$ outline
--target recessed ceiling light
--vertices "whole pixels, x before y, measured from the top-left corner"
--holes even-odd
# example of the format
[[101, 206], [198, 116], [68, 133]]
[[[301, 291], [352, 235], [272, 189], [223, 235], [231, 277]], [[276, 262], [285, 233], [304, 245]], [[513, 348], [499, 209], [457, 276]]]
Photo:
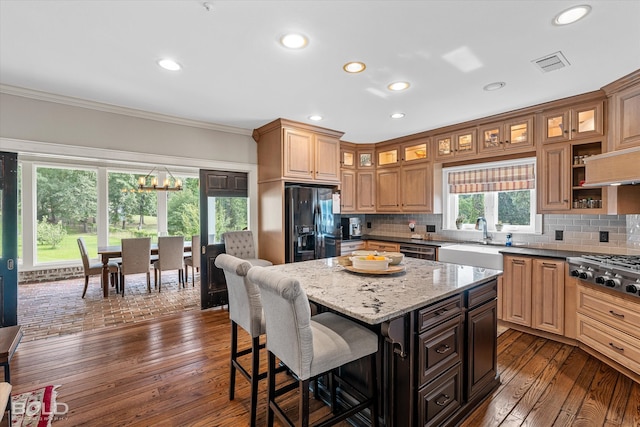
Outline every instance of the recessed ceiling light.
[[486, 91], [493, 91], [498, 90], [504, 87], [507, 84], [504, 82], [496, 82], [485, 85], [483, 88]]
[[181, 65], [174, 60], [169, 58], [165, 58], [158, 61], [158, 65], [163, 68], [170, 71], [177, 71], [181, 69]]
[[320, 121], [324, 118], [320, 115], [312, 115], [308, 117], [308, 118], [313, 121]]
[[588, 5], [581, 5], [572, 7], [561, 12], [557, 15], [553, 21], [555, 25], [567, 25], [575, 22], [581, 19], [587, 15], [591, 11], [591, 7]]
[[300, 34], [292, 33], [285, 35], [281, 37], [280, 41], [282, 45], [288, 48], [293, 49], [298, 49], [303, 48], [307, 45], [308, 41], [306, 37]]
[[359, 73], [365, 70], [366, 66], [364, 63], [360, 62], [347, 62], [343, 67], [344, 70], [348, 73]]
[[401, 91], [406, 89], [411, 85], [407, 82], [406, 82], [398, 81], [400, 82], [395, 82], [388, 85], [388, 89], [392, 91]]
[[395, 113], [392, 113], [390, 117], [394, 119], [398, 119], [403, 118], [405, 117], [405, 113], [399, 112]]

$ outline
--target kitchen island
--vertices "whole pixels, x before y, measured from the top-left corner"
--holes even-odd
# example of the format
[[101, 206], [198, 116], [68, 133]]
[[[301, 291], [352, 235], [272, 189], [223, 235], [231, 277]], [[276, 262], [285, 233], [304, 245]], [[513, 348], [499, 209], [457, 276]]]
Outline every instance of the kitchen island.
[[[455, 425], [463, 419], [498, 386], [497, 363], [497, 289], [496, 280], [502, 271], [407, 258], [403, 262], [404, 272], [393, 274], [361, 274], [349, 271], [338, 262], [338, 257], [267, 267], [297, 278], [313, 304], [321, 311], [330, 310], [346, 316], [370, 328], [379, 335], [378, 370], [381, 426], [410, 426]], [[366, 392], [370, 378], [366, 377], [367, 368], [356, 362], [343, 368], [342, 373], [357, 387]], [[368, 425], [367, 417], [359, 417], [351, 421], [359, 425]], [[349, 394], [343, 393], [341, 398], [349, 402]]]

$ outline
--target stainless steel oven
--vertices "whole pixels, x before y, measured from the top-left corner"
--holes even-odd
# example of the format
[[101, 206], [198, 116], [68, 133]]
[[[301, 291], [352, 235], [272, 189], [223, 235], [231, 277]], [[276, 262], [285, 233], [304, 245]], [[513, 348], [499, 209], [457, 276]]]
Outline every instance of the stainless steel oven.
[[435, 261], [436, 257], [436, 251], [435, 247], [423, 245], [407, 244], [400, 244], [399, 249], [406, 257], [410, 257], [415, 258]]

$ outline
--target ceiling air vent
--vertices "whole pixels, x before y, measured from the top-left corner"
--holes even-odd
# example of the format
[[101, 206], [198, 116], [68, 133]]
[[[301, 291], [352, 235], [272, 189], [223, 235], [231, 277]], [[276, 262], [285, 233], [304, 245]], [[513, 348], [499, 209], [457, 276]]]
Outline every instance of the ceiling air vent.
[[548, 72], [563, 68], [570, 65], [570, 64], [563, 54], [559, 51], [543, 57], [532, 61], [542, 72]]

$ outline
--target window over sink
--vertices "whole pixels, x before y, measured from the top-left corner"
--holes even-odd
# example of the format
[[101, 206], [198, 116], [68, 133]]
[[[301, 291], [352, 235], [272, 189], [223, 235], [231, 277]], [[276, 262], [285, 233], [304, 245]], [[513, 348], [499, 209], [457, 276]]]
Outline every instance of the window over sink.
[[536, 213], [536, 158], [531, 158], [521, 159], [443, 168], [443, 229], [474, 230], [477, 217], [485, 217], [490, 232], [542, 233], [542, 216]]

